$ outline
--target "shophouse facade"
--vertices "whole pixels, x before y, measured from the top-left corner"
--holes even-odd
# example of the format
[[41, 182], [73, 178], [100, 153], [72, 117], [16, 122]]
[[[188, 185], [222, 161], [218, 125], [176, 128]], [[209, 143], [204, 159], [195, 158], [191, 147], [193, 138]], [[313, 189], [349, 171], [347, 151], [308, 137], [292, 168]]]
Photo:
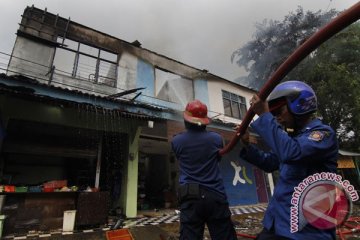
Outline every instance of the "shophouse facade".
[[[108, 202], [109, 206], [99, 207], [99, 216], [111, 209], [119, 209], [128, 217], [136, 217], [138, 209], [176, 207], [176, 195], [178, 171], [177, 162], [171, 150], [170, 143], [173, 135], [184, 130], [182, 111], [189, 100], [198, 99], [207, 104], [212, 122], [208, 128], [223, 135], [225, 141], [229, 142], [234, 135], [233, 127], [240, 123], [249, 105], [249, 100], [255, 91], [200, 69], [188, 65], [141, 47], [138, 41], [130, 43], [59, 16], [31, 6], [24, 10], [13, 51], [10, 55], [6, 74], [0, 75], [0, 109], [1, 123], [0, 134], [1, 178], [4, 185], [27, 186], [27, 192], [17, 196], [25, 206], [30, 200], [28, 189], [50, 181], [66, 180], [67, 187], [89, 188], [106, 194], [97, 198], [104, 202]], [[238, 158], [239, 144], [233, 150], [224, 156], [220, 164], [230, 205], [254, 204], [267, 201], [270, 194], [268, 175]], [[64, 209], [78, 207], [79, 196], [62, 196]], [[12, 221], [18, 221], [34, 215], [29, 210]], [[89, 224], [88, 217], [77, 217], [77, 221]], [[35, 209], [42, 201], [37, 199], [37, 204], [32, 205]], [[60, 195], [55, 195], [51, 201], [57, 201]], [[38, 219], [45, 217], [39, 213]], [[53, 219], [55, 225], [60, 223]]]

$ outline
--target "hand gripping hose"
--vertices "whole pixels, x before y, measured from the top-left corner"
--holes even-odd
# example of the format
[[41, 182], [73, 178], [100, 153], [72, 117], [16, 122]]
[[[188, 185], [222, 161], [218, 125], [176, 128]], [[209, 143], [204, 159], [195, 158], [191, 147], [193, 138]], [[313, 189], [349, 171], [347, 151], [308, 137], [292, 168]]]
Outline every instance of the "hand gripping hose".
[[[259, 91], [258, 95], [260, 99], [265, 100], [278, 83], [299, 63], [309, 54], [324, 42], [340, 31], [359, 19], [360, 17], [360, 2], [358, 2], [335, 18], [315, 33], [309, 38], [292, 53], [279, 67], [272, 75], [267, 81], [263, 87]], [[253, 118], [255, 114], [252, 109], [252, 107], [250, 107], [231, 141], [222, 149], [218, 152], [221, 156], [229, 152], [236, 144], [240, 138], [245, 132], [249, 124]]]

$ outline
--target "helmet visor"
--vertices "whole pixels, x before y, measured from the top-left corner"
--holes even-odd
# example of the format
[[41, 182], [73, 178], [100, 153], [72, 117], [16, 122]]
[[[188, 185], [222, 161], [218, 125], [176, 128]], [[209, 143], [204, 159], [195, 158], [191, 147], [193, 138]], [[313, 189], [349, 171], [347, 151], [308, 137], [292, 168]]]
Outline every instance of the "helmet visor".
[[268, 103], [269, 105], [269, 110], [274, 116], [274, 112], [275, 114], [282, 106], [287, 105], [287, 101], [285, 97], [281, 97], [283, 98], [280, 98], [273, 100]]

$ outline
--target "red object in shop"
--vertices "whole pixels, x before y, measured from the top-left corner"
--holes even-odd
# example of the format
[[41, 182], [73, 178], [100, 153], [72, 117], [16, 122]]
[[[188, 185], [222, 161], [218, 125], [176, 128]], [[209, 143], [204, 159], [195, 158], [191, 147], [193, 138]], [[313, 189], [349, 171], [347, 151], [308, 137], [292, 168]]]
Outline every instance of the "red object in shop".
[[4, 188], [4, 192], [15, 192], [15, 186], [13, 185], [5, 185]]
[[53, 180], [55, 181], [50, 181], [43, 184], [43, 187], [46, 188], [51, 188], [55, 189], [65, 187], [63, 186], [67, 186], [67, 180]]
[[44, 187], [43, 190], [43, 192], [54, 192], [54, 188], [50, 187]]

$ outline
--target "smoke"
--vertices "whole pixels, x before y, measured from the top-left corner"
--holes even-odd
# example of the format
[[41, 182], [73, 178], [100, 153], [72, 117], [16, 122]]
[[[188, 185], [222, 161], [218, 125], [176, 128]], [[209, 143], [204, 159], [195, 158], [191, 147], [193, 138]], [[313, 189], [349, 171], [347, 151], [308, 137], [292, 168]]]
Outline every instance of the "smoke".
[[300, 4], [306, 10], [323, 10], [334, 8], [341, 10], [345, 9], [356, 3], [356, 0], [296, 0], [292, 1], [286, 0], [198, 0], [194, 1], [166, 0], [95, 0], [91, 1], [85, 0], [51, 0], [46, 1], [24, 0], [1, 0], [2, 9], [7, 9], [1, 14], [0, 25], [0, 52], [11, 53], [21, 16], [25, 7], [33, 4], [37, 7], [43, 9], [47, 8], [47, 11], [72, 20], [81, 24], [130, 42], [137, 40], [142, 43], [143, 47], [200, 69], [206, 69], [211, 73], [227, 79], [232, 80], [245, 75], [245, 71], [230, 61], [232, 53], [251, 39], [255, 29], [254, 24], [265, 19], [281, 19]]

